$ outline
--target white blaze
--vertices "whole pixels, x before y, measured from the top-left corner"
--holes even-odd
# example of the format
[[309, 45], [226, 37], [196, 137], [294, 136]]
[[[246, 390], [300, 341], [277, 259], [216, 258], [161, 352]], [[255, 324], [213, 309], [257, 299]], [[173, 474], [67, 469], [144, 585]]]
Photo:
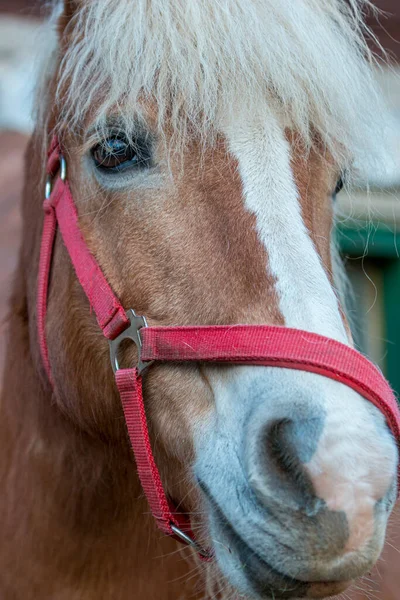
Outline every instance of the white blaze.
[[[300, 200], [291, 165], [291, 147], [284, 135], [284, 128], [278, 116], [265, 112], [265, 106], [263, 114], [239, 119], [224, 130], [229, 150], [237, 160], [243, 187], [243, 199], [246, 210], [255, 215], [258, 237], [267, 252], [269, 271], [276, 281], [275, 287], [281, 312], [286, 326], [314, 332], [349, 344], [336, 296], [303, 220]], [[396, 450], [390, 435], [383, 432], [382, 416], [372, 411], [369, 403], [352, 390], [319, 376], [282, 369], [277, 372], [265, 371], [265, 395], [258, 379], [258, 393], [265, 402], [265, 423], [273, 412], [270, 398], [281, 397], [279, 405], [290, 416], [294, 399], [308, 386], [310, 405], [323, 406], [325, 413], [324, 433], [310, 462], [306, 465], [315, 486], [317, 496], [325, 500], [329, 509], [346, 512], [350, 533], [346, 550], [352, 552], [373, 536], [375, 503], [387, 491], [396, 469]], [[218, 412], [232, 410], [231, 398], [241, 396], [237, 391], [242, 384], [245, 404], [248, 410], [249, 398], [244, 397], [259, 374], [250, 367], [231, 375], [229, 383], [225, 381], [223, 392], [215, 385]]]
[[230, 152], [237, 159], [242, 182], [245, 207], [255, 215], [258, 237], [263, 244], [268, 255], [270, 272], [275, 278], [280, 307], [286, 326], [314, 332], [336, 339], [344, 343], [348, 343], [336, 296], [331, 286], [318, 254], [303, 222], [299, 197], [291, 167], [291, 147], [284, 135], [283, 127], [276, 117], [266, 112], [264, 107], [262, 116], [255, 115], [225, 128], [225, 134]]

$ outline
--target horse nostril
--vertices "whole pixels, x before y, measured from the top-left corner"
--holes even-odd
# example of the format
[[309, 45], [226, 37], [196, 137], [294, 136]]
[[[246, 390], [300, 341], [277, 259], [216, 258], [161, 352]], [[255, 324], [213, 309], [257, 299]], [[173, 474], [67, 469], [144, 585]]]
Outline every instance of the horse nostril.
[[270, 496], [270, 490], [278, 500], [298, 506], [315, 510], [315, 494], [311, 479], [304, 465], [310, 461], [316, 450], [323, 427], [323, 420], [319, 418], [302, 418], [298, 419], [290, 418], [282, 418], [268, 423], [262, 430], [256, 454], [256, 465], [251, 477], [253, 486], [260, 497]]
[[297, 475], [298, 471], [302, 469], [302, 464], [308, 462], [314, 453], [320, 433], [318, 430], [318, 419], [304, 420], [294, 420], [286, 418], [277, 421], [270, 425], [266, 441], [270, 456], [274, 459], [281, 469], [289, 474]]
[[303, 465], [313, 453], [314, 449], [313, 438], [310, 434], [310, 427], [308, 421], [295, 421], [288, 419], [282, 419], [271, 426], [266, 442], [267, 444], [267, 451], [277, 470], [284, 477], [289, 478], [290, 482], [295, 485], [297, 489], [301, 488], [302, 492], [307, 495], [313, 494], [313, 490], [311, 482], [304, 469]]
[[295, 446], [294, 442], [295, 432], [295, 425], [293, 421], [289, 419], [282, 419], [272, 424], [269, 429], [266, 440], [268, 454], [274, 461], [277, 467], [288, 474], [295, 473], [298, 468], [299, 458], [297, 454], [298, 450]]

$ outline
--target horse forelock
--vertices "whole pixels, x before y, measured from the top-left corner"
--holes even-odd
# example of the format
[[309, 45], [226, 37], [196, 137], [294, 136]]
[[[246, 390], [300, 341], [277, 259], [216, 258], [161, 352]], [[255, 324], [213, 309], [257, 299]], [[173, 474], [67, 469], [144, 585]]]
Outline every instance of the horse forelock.
[[[332, 0], [322, 3], [315, 0], [303, 0], [299, 2], [264, 0], [187, 3], [183, 0], [138, 0], [133, 3], [116, 0], [83, 1], [68, 19], [61, 33], [62, 58], [58, 74], [57, 100], [60, 126], [80, 128], [90, 113], [90, 120], [100, 128], [112, 111], [118, 113], [128, 135], [139, 115], [144, 116], [140, 103], [145, 97], [156, 102], [160, 130], [167, 119], [172, 126], [177, 140], [183, 142], [195, 135], [209, 141], [228, 119], [234, 123], [239, 105], [243, 119], [263, 102], [266, 111], [278, 108], [292, 128], [298, 131], [309, 147], [317, 133], [336, 160], [347, 167], [352, 163], [367, 158], [377, 165], [382, 157], [381, 144], [377, 144], [377, 133], [382, 127], [382, 100], [375, 84], [370, 54], [365, 41], [366, 28], [363, 24], [363, 11], [369, 4], [368, 0]], [[44, 115], [46, 83], [39, 86], [38, 102]], [[56, 29], [62, 3], [56, 2], [50, 29]]]

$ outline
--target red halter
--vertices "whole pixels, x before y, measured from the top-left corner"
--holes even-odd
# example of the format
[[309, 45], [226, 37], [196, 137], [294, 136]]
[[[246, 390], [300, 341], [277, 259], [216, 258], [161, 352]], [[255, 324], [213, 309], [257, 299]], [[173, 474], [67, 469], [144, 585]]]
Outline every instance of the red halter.
[[[142, 486], [157, 524], [164, 533], [175, 537], [194, 547], [203, 558], [209, 558], [209, 553], [203, 550], [195, 540], [186, 517], [173, 509], [167, 499], [151, 448], [142, 392], [142, 371], [154, 361], [163, 362], [204, 361], [216, 363], [246, 364], [289, 368], [313, 372], [338, 381], [352, 388], [376, 406], [383, 414], [400, 448], [400, 413], [392, 390], [380, 371], [368, 360], [357, 351], [332, 339], [304, 331], [282, 327], [247, 325], [176, 327], [148, 327], [145, 319], [130, 311], [126, 312], [113, 292], [94, 257], [90, 252], [80, 231], [78, 215], [66, 177], [66, 163], [60, 152], [58, 141], [54, 138], [49, 152], [48, 175], [44, 205], [45, 216], [42, 237], [38, 281], [37, 314], [39, 343], [44, 366], [51, 383], [53, 383], [46, 339], [46, 315], [49, 278], [55, 234], [58, 226], [78, 278], [95, 313], [99, 325], [110, 344], [111, 361], [125, 416], [126, 424]], [[124, 338], [133, 339], [138, 351], [138, 366], [128, 369], [119, 369], [117, 357], [118, 347]], [[52, 180], [60, 171], [54, 186]]]

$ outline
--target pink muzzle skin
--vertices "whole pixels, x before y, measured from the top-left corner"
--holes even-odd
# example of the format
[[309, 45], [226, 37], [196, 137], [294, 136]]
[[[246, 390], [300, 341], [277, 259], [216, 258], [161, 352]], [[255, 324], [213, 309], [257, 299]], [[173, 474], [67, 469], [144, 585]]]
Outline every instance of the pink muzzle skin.
[[[281, 367], [312, 372], [338, 381], [350, 387], [375, 405], [384, 415], [400, 449], [400, 413], [393, 391], [377, 367], [355, 350], [335, 340], [312, 333], [283, 327], [248, 325], [167, 327], [148, 327], [145, 318], [137, 315], [131, 310], [126, 312], [112, 290], [94, 257], [90, 252], [80, 231], [78, 215], [66, 177], [66, 165], [57, 139], [53, 137], [48, 156], [44, 225], [42, 235], [38, 282], [37, 307], [38, 334], [42, 359], [49, 381], [53, 384], [46, 340], [46, 316], [49, 279], [55, 235], [58, 226], [76, 273], [104, 335], [109, 340], [111, 361], [140, 480], [155, 520], [162, 531], [193, 547], [203, 560], [211, 560], [212, 552], [202, 548], [193, 535], [188, 518], [174, 508], [167, 498], [152, 452], [142, 392], [142, 376], [144, 369], [154, 362], [207, 362]], [[138, 366], [120, 370], [117, 356], [120, 343], [128, 337], [136, 344], [138, 352]]]

